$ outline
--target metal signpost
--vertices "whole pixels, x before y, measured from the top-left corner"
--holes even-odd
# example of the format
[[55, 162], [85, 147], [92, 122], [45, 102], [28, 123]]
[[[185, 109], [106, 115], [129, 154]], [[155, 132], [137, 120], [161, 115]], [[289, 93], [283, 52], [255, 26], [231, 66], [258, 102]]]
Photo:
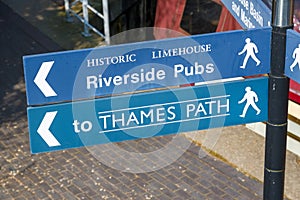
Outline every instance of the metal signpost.
[[265, 156], [264, 187], [264, 199], [269, 200], [283, 199], [284, 191], [285, 164], [286, 152], [287, 128], [288, 102], [289, 78], [284, 75], [286, 44], [286, 31], [293, 27], [292, 17], [293, 5], [293, 0], [280, 0], [276, 1], [273, 1], [272, 24], [271, 55], [271, 70], [269, 76], [269, 115], [266, 129]]
[[[289, 77], [300, 83], [300, 73], [297, 73], [300, 68], [300, 47], [299, 43], [300, 39], [299, 34], [291, 30], [293, 27], [293, 0], [274, 0], [272, 7], [272, 28], [271, 51], [271, 70], [269, 74], [269, 114], [266, 132], [265, 159], [264, 192], [264, 199], [271, 200], [283, 199], [286, 150], [287, 130], [288, 101], [289, 81]], [[270, 26], [271, 10], [260, 1], [252, 0], [238, 0], [234, 1], [222, 0], [223, 3], [243, 28], [260, 27]]]

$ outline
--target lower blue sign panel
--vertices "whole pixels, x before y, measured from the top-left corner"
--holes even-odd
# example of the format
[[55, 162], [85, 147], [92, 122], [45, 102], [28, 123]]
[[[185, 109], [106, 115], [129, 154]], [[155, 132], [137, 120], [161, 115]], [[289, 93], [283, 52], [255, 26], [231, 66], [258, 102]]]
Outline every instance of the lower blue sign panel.
[[267, 111], [268, 77], [262, 77], [260, 78], [198, 86], [172, 89], [106, 98], [85, 101], [38, 107], [28, 107], [28, 113], [30, 140], [30, 144], [32, 153], [46, 152], [113, 142], [117, 142], [184, 132], [198, 130], [263, 121], [267, 120]]
[[287, 34], [286, 51], [285, 73], [285, 75], [297, 82], [300, 83], [300, 34], [297, 32], [293, 30], [287, 30]]

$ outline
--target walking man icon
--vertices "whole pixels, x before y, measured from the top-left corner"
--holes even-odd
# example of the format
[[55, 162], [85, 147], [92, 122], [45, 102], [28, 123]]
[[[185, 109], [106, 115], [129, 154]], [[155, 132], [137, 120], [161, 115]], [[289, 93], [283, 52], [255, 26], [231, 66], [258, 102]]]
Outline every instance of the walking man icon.
[[259, 59], [254, 55], [258, 53], [258, 49], [255, 43], [251, 42], [251, 39], [250, 38], [246, 38], [245, 41], [246, 43], [242, 51], [237, 54], [240, 55], [241, 55], [246, 52], [246, 55], [244, 59], [243, 64], [240, 68], [245, 69], [247, 63], [250, 56], [256, 63], [256, 67], [257, 66], [261, 63]]
[[261, 111], [257, 106], [255, 102], [258, 102], [258, 98], [256, 93], [250, 89], [252, 88], [248, 86], [248, 87], [245, 88], [246, 93], [245, 94], [243, 98], [244, 99], [242, 99], [237, 103], [239, 104], [244, 103], [242, 102], [246, 101], [246, 104], [243, 110], [243, 113], [239, 116], [243, 118], [244, 118], [248, 109], [250, 105], [254, 108], [253, 109], [257, 111], [256, 115], [259, 115]]
[[292, 56], [294, 58], [294, 62], [291, 64], [290, 69], [293, 73], [294, 66], [295, 67], [298, 63], [299, 71], [300, 69], [300, 45], [299, 43], [297, 48], [295, 48], [295, 49]]

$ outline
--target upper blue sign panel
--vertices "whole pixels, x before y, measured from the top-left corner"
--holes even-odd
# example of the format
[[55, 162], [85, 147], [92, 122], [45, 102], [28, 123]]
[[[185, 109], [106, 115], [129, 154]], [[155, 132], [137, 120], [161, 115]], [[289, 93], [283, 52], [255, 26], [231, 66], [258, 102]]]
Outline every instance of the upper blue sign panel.
[[191, 87], [187, 87], [174, 89], [120, 96], [90, 100], [28, 108], [28, 119], [31, 151], [35, 153], [59, 150], [78, 147], [151, 137], [219, 127], [263, 121], [267, 120], [268, 112], [268, 77], [260, 78]]
[[247, 29], [252, 28], [257, 28], [262, 27], [271, 26], [271, 9], [270, 9], [266, 6], [262, 0], [221, 0], [222, 2], [242, 27], [243, 28]]
[[297, 82], [300, 83], [300, 34], [297, 32], [293, 30], [287, 30], [287, 34], [286, 51], [285, 73], [285, 75]]
[[246, 31], [235, 31], [194, 36], [129, 44], [91, 49], [69, 51], [27, 56], [23, 57], [28, 105], [39, 105], [57, 102], [91, 98], [98, 96], [108, 95], [147, 89], [172, 86], [183, 84], [221, 79], [242, 76], [247, 76], [268, 73], [270, 65], [270, 40], [271, 28], [265, 28]]

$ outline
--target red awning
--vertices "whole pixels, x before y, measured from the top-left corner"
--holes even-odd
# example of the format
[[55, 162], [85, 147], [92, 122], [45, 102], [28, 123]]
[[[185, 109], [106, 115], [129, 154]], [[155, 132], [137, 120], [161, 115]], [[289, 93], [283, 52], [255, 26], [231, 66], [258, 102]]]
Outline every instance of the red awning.
[[186, 2], [186, 0], [158, 0], [157, 3], [155, 20], [154, 29], [154, 33], [155, 39], [160, 39], [177, 37], [185, 35], [189, 35], [188, 33], [183, 30], [180, 26]]

